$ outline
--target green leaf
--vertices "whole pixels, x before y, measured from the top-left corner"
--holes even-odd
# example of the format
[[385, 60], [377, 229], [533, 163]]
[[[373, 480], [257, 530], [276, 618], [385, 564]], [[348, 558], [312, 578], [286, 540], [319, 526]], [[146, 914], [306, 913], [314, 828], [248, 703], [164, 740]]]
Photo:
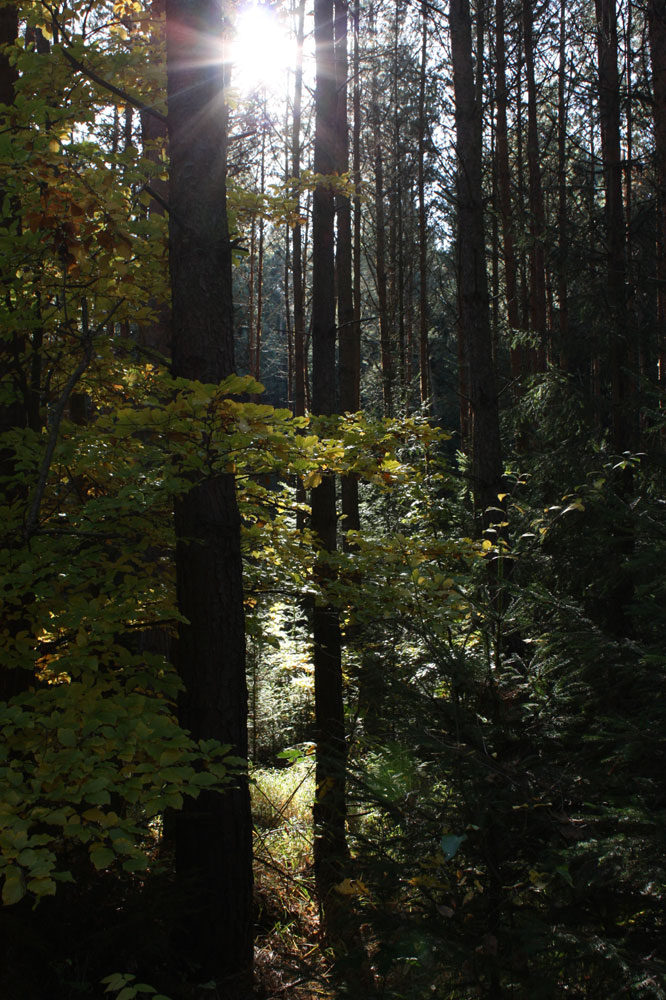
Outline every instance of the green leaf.
[[12, 905], [20, 901], [26, 893], [25, 883], [21, 872], [17, 868], [12, 868], [5, 878], [2, 893], [2, 900], [4, 905]]
[[91, 847], [89, 852], [91, 860], [97, 870], [108, 868], [111, 863], [115, 860], [116, 856], [115, 852], [109, 848], [100, 844], [96, 844]]

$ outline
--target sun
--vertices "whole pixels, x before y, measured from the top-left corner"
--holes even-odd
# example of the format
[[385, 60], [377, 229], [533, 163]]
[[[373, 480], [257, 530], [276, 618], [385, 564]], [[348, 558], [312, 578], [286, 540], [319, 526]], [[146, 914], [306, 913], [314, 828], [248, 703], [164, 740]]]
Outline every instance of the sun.
[[245, 95], [262, 89], [274, 93], [285, 90], [288, 71], [294, 64], [295, 42], [289, 33], [287, 21], [271, 5], [264, 3], [251, 3], [240, 8], [236, 20], [235, 33], [230, 46], [230, 60], [232, 64], [231, 85]]

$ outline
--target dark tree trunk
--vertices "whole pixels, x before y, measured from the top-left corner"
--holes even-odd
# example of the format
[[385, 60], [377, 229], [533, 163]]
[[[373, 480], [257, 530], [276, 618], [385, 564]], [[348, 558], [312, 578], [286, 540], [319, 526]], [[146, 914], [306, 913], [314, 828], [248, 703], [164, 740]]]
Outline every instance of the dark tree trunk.
[[[313, 619], [316, 730], [316, 790], [314, 810], [314, 860], [317, 889], [324, 916], [324, 932], [338, 936], [335, 884], [340, 881], [342, 865], [346, 855], [345, 823], [346, 819], [345, 791], [346, 747], [342, 687], [341, 644], [338, 610], [325, 601], [314, 606]], [[322, 182], [314, 189], [312, 244], [313, 252], [312, 299], [312, 409], [315, 414], [336, 413], [336, 343], [334, 231], [335, 201], [332, 189]], [[331, 175], [335, 171], [337, 106], [332, 0], [315, 0], [315, 42], [316, 64], [314, 169], [316, 174]], [[329, 577], [325, 554], [336, 551], [336, 494], [334, 476], [325, 476], [321, 484], [312, 490], [312, 527], [323, 552], [317, 568], [318, 579], [325, 586]]]
[[[354, 299], [353, 278], [354, 261], [353, 251], [351, 199], [339, 192], [336, 197], [337, 231], [336, 261], [338, 334], [339, 342], [339, 399], [341, 412], [356, 412], [360, 407], [359, 390], [360, 339]], [[337, 172], [344, 175], [349, 169], [348, 92], [348, 0], [335, 0], [335, 54], [337, 90], [336, 143]], [[343, 477], [341, 483], [343, 522], [344, 531], [358, 530], [360, 526], [357, 478], [352, 475]], [[353, 126], [358, 130], [358, 120]]]
[[537, 110], [537, 98], [534, 59], [533, 18], [533, 0], [523, 0], [523, 22], [528, 109], [527, 155], [528, 163], [530, 234], [530, 325], [536, 339], [536, 347], [532, 353], [532, 371], [544, 371], [548, 349], [545, 259], [545, 214], [540, 161]]
[[[170, 146], [170, 265], [172, 296], [173, 372], [175, 376], [215, 384], [234, 371], [234, 354], [231, 255], [226, 208], [226, 123], [223, 76], [218, 57], [223, 8], [221, 0], [167, 0], [168, 121]], [[247, 758], [247, 696], [245, 670], [245, 646], [239, 517], [233, 476], [219, 474], [196, 484], [176, 504], [178, 606], [187, 621], [179, 626], [176, 661], [185, 688], [179, 702], [179, 722], [197, 739], [215, 739], [231, 745], [236, 756]], [[179, 930], [179, 943], [188, 959], [216, 978], [222, 996], [247, 995], [252, 963], [252, 834], [247, 781], [239, 780], [236, 788], [224, 794], [207, 793], [187, 804], [176, 820], [176, 858], [178, 877], [189, 903]]]
[[[352, 282], [352, 235], [351, 200], [347, 195], [337, 192], [336, 197], [337, 237], [336, 250], [337, 306], [339, 349], [339, 380], [340, 408], [342, 412], [353, 412], [358, 408], [356, 386], [356, 363], [357, 351]], [[336, 132], [336, 171], [340, 176], [349, 170], [349, 147], [347, 102], [348, 90], [348, 27], [347, 0], [335, 0], [335, 54], [337, 95]]]
[[652, 72], [656, 183], [657, 189], [657, 330], [658, 376], [662, 386], [666, 384], [666, 0], [650, 0], [648, 7], [648, 22]]
[[[0, 336], [0, 377], [4, 399], [0, 409], [0, 435], [28, 424], [28, 399], [20, 387], [26, 384], [25, 336], [17, 331], [1, 331]], [[0, 475], [4, 481], [3, 492], [7, 502], [19, 500], [27, 501], [27, 493], [17, 476], [13, 449], [0, 446]], [[0, 700], [5, 701], [27, 690], [34, 679], [32, 670], [2, 668], [0, 672]], [[0, 103], [9, 107], [14, 103], [17, 74], [6, 53], [0, 49]], [[14, 4], [0, 5], [0, 46], [11, 45], [18, 38], [18, 15]], [[23, 608], [5, 604], [2, 608], [4, 626], [13, 637], [27, 628]], [[16, 207], [12, 202], [4, 210], [5, 194], [0, 189], [0, 232], [8, 239], [8, 229], [14, 220]], [[10, 288], [15, 280], [14, 273], [0, 274], [0, 291], [9, 305]], [[20, 542], [12, 533], [11, 537], [4, 535], [2, 545], [8, 548]], [[3, 130], [8, 124], [2, 120]]]
[[488, 508], [497, 506], [497, 494], [501, 487], [502, 473], [497, 394], [492, 356], [492, 342], [489, 315], [489, 300], [486, 268], [482, 189], [482, 136], [481, 109], [476, 100], [472, 59], [471, 23], [468, 0], [450, 0], [449, 11], [455, 103], [457, 168], [456, 194], [457, 198], [457, 247], [459, 332], [468, 362], [471, 421], [472, 483], [476, 511], [480, 516]]
[[[502, 232], [507, 315], [508, 325], [513, 332], [520, 327], [517, 282], [517, 268], [514, 239], [507, 115], [507, 91], [504, 0], [496, 0], [496, 36], [495, 57], [497, 170], [500, 212]], [[512, 352], [512, 374], [517, 377], [523, 374], [521, 361], [515, 349]]]
[[557, 266], [559, 311], [559, 349], [560, 367], [565, 371], [569, 369], [570, 360], [567, 267], [568, 262], [567, 181], [566, 145], [567, 129], [567, 110], [566, 93], [567, 71], [566, 0], [560, 0], [559, 66], [558, 71], [558, 258]]
[[622, 173], [617, 24], [615, 0], [596, 0], [599, 90], [599, 110], [606, 207], [607, 298], [610, 325], [611, 427], [613, 448], [619, 453], [631, 447], [635, 441], [633, 430], [634, 417], [629, 411], [630, 386], [628, 373], [629, 353], [628, 320], [626, 294], [626, 238], [622, 188]]
[[418, 199], [419, 263], [419, 370], [420, 400], [422, 408], [427, 406], [430, 394], [428, 363], [428, 330], [429, 324], [427, 286], [427, 223], [425, 193], [425, 153], [426, 121], [426, 78], [427, 56], [427, 4], [422, 1], [421, 12], [421, 46], [419, 70], [418, 135], [418, 170], [417, 177]]
[[[383, 412], [386, 417], [393, 416], [393, 386], [394, 376], [389, 325], [388, 292], [386, 257], [386, 220], [384, 200], [384, 166], [381, 119], [378, 94], [378, 70], [377, 59], [372, 62], [371, 101], [372, 140], [374, 169], [375, 245], [375, 273], [378, 308], [380, 343], [380, 355], [382, 379]], [[371, 35], [376, 48], [377, 36], [374, 9], [371, 13]]]
[[[302, 226], [298, 220], [293, 229], [293, 271], [294, 345], [294, 369], [293, 376], [294, 398], [294, 414], [299, 417], [305, 415], [305, 325], [304, 280], [302, 249]], [[295, 71], [293, 122], [292, 129], [292, 176], [297, 183], [296, 196], [296, 214], [300, 213], [300, 194], [298, 186], [301, 168], [301, 116], [303, 73], [303, 51], [305, 0], [300, 0], [298, 11], [297, 44], [297, 57]]]

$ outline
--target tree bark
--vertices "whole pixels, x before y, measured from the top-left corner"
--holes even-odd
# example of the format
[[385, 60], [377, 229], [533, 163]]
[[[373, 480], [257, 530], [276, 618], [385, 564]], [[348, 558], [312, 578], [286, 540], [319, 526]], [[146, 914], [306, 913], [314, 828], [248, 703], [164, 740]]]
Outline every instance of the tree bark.
[[[170, 257], [174, 376], [215, 384], [234, 371], [234, 343], [230, 245], [226, 207], [226, 121], [223, 73], [218, 55], [223, 12], [221, 0], [166, 0], [168, 120], [170, 147]], [[247, 696], [245, 672], [245, 646], [239, 514], [232, 475], [214, 475], [194, 485], [175, 505], [177, 590], [179, 610], [186, 620], [179, 627], [176, 662], [184, 687], [179, 703], [179, 721], [197, 739], [215, 739], [231, 745], [236, 756], [247, 758]], [[204, 793], [196, 802], [188, 801], [176, 823], [176, 868], [188, 911], [182, 915], [178, 946], [184, 949], [187, 960], [216, 978], [221, 996], [247, 995], [252, 964], [252, 834], [248, 787], [244, 779], [225, 794]]]
[[418, 159], [417, 176], [418, 198], [419, 268], [419, 376], [420, 400], [422, 408], [427, 407], [430, 396], [428, 361], [428, 331], [429, 325], [427, 283], [427, 220], [425, 194], [425, 160], [426, 114], [427, 44], [428, 39], [427, 26], [427, 4], [422, 0], [421, 9], [421, 45], [419, 71], [418, 128]]
[[497, 506], [497, 493], [501, 488], [502, 472], [497, 393], [492, 356], [492, 342], [489, 315], [489, 299], [485, 257], [482, 179], [482, 134], [481, 111], [476, 98], [472, 60], [472, 42], [469, 0], [450, 0], [449, 11], [455, 105], [457, 168], [456, 190], [457, 204], [457, 245], [459, 336], [465, 349], [469, 365], [469, 397], [471, 416], [472, 486], [477, 514], [482, 516], [488, 508]]
[[[513, 226], [513, 216], [511, 192], [511, 174], [509, 153], [507, 110], [506, 54], [504, 0], [496, 0], [495, 51], [495, 76], [497, 173], [502, 234], [507, 317], [510, 331], [516, 331], [520, 326], [517, 283], [517, 267]], [[512, 352], [512, 376], [517, 377], [522, 375], [522, 361], [518, 350], [514, 348]]]
[[626, 237], [622, 187], [622, 169], [620, 119], [620, 85], [618, 67], [617, 21], [615, 0], [595, 0], [597, 20], [599, 111], [604, 178], [607, 263], [607, 301], [610, 323], [611, 429], [613, 447], [619, 453], [632, 446], [636, 437], [632, 434], [634, 419], [628, 410], [630, 387], [628, 372], [629, 352], [628, 321], [626, 291]]
[[[0, 435], [17, 428], [24, 428], [28, 423], [28, 399], [21, 387], [27, 383], [25, 368], [26, 364], [25, 337], [19, 330], [0, 331], [0, 377], [5, 400], [0, 407]], [[17, 474], [13, 449], [0, 446], [0, 475], [4, 481], [3, 491], [7, 502], [27, 502], [27, 493]], [[26, 691], [33, 681], [33, 670], [4, 668], [0, 669], [0, 700], [5, 701]], [[17, 74], [6, 53], [0, 50], [0, 104], [10, 107], [14, 103]], [[0, 46], [10, 45], [18, 39], [18, 14], [14, 4], [0, 5]], [[4, 626], [8, 629], [10, 636], [15, 636], [28, 627], [23, 608], [5, 605], [2, 609]], [[0, 231], [7, 240], [10, 227], [15, 218], [17, 206], [10, 201], [7, 211], [3, 210], [0, 219]], [[1, 292], [10, 310], [10, 289], [15, 280], [15, 273], [0, 274]], [[12, 535], [3, 537], [3, 545], [9, 548], [22, 541], [20, 533], [17, 538], [12, 530]], [[0, 189], [0, 211], [5, 203], [5, 193]], [[5, 129], [8, 125], [2, 115], [2, 125]], [[27, 603], [32, 599], [26, 595]]]
[[[298, 218], [293, 229], [292, 243], [293, 251], [292, 280], [293, 284], [294, 334], [293, 410], [295, 416], [303, 416], [305, 412], [305, 326], [304, 277], [302, 247], [302, 226]], [[301, 169], [301, 131], [303, 68], [303, 53], [305, 0], [300, 0], [298, 11], [297, 44], [297, 56], [295, 70], [293, 121], [292, 126], [292, 176], [296, 184], [295, 198], [296, 202], [295, 210], [297, 217], [300, 212], [300, 194], [299, 181]]]
[[569, 342], [568, 293], [567, 270], [568, 259], [567, 182], [566, 144], [567, 132], [567, 110], [566, 93], [567, 69], [566, 0], [560, 0], [559, 64], [558, 71], [558, 248], [557, 270], [559, 309], [559, 361], [561, 369], [565, 371], [569, 370], [571, 352]]
[[[389, 417], [393, 415], [393, 389], [394, 375], [388, 312], [388, 290], [386, 260], [386, 224], [384, 200], [384, 166], [381, 121], [378, 93], [378, 79], [377, 60], [373, 59], [372, 68], [371, 93], [371, 111], [374, 172], [375, 244], [376, 289], [377, 293], [379, 322], [383, 409], [384, 416]], [[373, 10], [371, 16], [371, 33], [375, 47], [378, 43]]]
[[[339, 399], [341, 412], [356, 412], [360, 407], [359, 391], [360, 337], [355, 308], [353, 282], [353, 245], [351, 199], [342, 193], [336, 193], [337, 234], [336, 257], [338, 336], [339, 340]], [[349, 169], [348, 90], [349, 61], [348, 52], [348, 0], [335, 0], [335, 20], [334, 33], [337, 97], [336, 134], [337, 174], [346, 174]], [[357, 478], [353, 475], [342, 477], [341, 486], [343, 522], [344, 531], [359, 530], [360, 524]]]
[[544, 371], [548, 352], [545, 258], [545, 214], [540, 162], [536, 85], [534, 61], [533, 20], [533, 0], [523, 0], [523, 22], [526, 78], [528, 102], [528, 122], [527, 145], [530, 229], [530, 326], [536, 337], [536, 346], [532, 353], [532, 371]]
[[[345, 831], [346, 812], [345, 793], [346, 749], [342, 683], [341, 646], [339, 615], [334, 605], [325, 599], [315, 605], [313, 616], [316, 734], [316, 791], [314, 809], [314, 860], [316, 884], [323, 913], [323, 926], [326, 934], [337, 937], [338, 900], [333, 887], [341, 880], [342, 865], [347, 854]], [[332, 187], [322, 180], [315, 189], [313, 199], [312, 240], [312, 338], [313, 354], [312, 377], [312, 409], [315, 414], [332, 414], [336, 412], [336, 365], [335, 264], [334, 241], [335, 199]], [[315, 0], [315, 50], [316, 62], [314, 168], [316, 174], [330, 176], [335, 172], [337, 104], [332, 0]], [[325, 589], [329, 574], [325, 555], [336, 551], [336, 502], [335, 479], [329, 475], [312, 492], [312, 527], [322, 551], [316, 571], [318, 579]]]
[[656, 266], [657, 288], [657, 329], [658, 377], [662, 387], [666, 382], [666, 0], [650, 0], [648, 7], [648, 25], [652, 73], [656, 184], [657, 194], [657, 261]]

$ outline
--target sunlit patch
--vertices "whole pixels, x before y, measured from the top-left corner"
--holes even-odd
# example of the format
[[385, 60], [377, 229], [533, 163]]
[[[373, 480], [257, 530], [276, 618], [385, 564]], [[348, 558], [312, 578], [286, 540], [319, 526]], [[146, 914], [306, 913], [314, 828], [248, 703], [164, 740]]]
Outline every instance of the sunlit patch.
[[275, 93], [285, 88], [288, 69], [294, 65], [295, 44], [289, 33], [287, 21], [269, 4], [256, 3], [241, 8], [236, 19], [235, 36], [231, 44], [232, 87], [246, 93], [264, 89]]

